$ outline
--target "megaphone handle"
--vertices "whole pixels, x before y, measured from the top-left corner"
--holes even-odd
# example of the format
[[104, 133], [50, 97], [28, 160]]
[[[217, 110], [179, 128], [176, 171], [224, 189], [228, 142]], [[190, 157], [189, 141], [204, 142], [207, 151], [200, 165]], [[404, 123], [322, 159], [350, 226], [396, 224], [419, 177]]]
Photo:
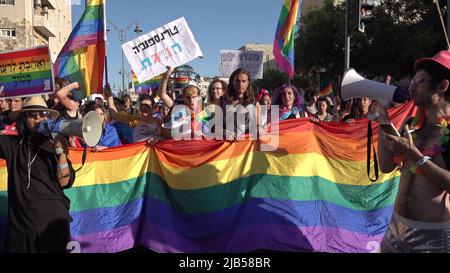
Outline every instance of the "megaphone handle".
[[75, 169], [75, 173], [77, 172], [84, 166], [87, 155], [87, 146], [86, 144], [82, 145], [84, 146], [82, 157], [82, 163], [80, 167], [76, 170]]
[[44, 125], [45, 131], [46, 129], [47, 135], [51, 138], [49, 139], [54, 140], [52, 133], [51, 134], [52, 130], [49, 128], [48, 123], [49, 122], [45, 122]]

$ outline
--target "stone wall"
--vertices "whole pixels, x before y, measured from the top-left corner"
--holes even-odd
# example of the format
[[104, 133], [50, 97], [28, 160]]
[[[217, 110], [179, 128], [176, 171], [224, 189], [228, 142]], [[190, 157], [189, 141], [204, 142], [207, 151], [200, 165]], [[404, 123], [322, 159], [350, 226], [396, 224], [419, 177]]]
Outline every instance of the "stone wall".
[[33, 43], [31, 37], [27, 36], [32, 26], [24, 19], [19, 23], [10, 21], [6, 18], [0, 18], [0, 28], [10, 28], [15, 29], [16, 33], [16, 38], [12, 38], [0, 37], [0, 51], [9, 50], [13, 50], [23, 48], [31, 47]]

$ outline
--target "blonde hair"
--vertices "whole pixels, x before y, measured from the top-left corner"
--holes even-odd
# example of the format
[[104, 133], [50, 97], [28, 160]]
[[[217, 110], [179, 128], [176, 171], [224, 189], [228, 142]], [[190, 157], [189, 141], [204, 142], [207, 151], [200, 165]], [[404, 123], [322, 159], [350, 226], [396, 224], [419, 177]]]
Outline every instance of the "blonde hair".
[[193, 85], [189, 85], [184, 88], [183, 89], [183, 98], [184, 98], [188, 95], [198, 94], [196, 95], [200, 96], [200, 89], [197, 87]]

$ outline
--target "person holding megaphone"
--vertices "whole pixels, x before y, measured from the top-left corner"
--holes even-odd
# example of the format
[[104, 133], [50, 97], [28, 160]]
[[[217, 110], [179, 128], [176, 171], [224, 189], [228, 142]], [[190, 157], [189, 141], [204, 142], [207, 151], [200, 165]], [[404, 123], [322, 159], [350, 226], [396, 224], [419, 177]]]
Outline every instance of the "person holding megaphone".
[[[388, 173], [399, 167], [401, 172], [400, 181], [392, 218], [381, 245], [381, 252], [450, 252], [450, 152], [448, 123], [450, 119], [450, 51], [441, 51], [431, 58], [425, 58], [417, 60], [414, 66], [415, 74], [409, 87], [409, 97], [419, 109], [415, 117], [405, 120], [399, 133], [394, 129], [379, 130], [379, 157], [381, 172]], [[382, 104], [375, 102], [372, 111], [378, 122], [389, 123], [389, 119], [385, 108]]]
[[40, 96], [26, 98], [21, 109], [10, 114], [11, 119], [16, 121], [18, 136], [12, 136], [0, 135], [0, 158], [6, 160], [8, 175], [8, 209], [6, 251], [11, 252], [29, 253], [36, 252], [66, 252], [66, 248], [70, 238], [70, 230], [69, 223], [73, 220], [69, 214], [70, 202], [63, 190], [71, 187], [75, 179], [75, 174], [68, 156], [67, 144], [62, 137], [52, 140], [49, 136], [39, 133], [38, 129], [40, 124], [52, 113], [58, 115], [56, 111], [48, 108], [45, 102]]

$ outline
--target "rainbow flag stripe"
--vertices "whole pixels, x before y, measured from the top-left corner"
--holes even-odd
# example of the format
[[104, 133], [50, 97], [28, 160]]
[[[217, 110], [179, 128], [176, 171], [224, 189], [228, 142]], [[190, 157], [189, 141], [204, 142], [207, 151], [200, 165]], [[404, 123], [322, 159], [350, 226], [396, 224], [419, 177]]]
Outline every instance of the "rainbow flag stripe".
[[[77, 175], [74, 187], [66, 192], [72, 202], [71, 213], [74, 220], [71, 226], [72, 238], [80, 243], [82, 252], [116, 252], [142, 245], [159, 252], [244, 252], [259, 249], [268, 249], [284, 251], [359, 252], [369, 252], [368, 247], [380, 242], [390, 219], [397, 191], [398, 173], [382, 174], [377, 182], [373, 183], [366, 176], [366, 133], [367, 121], [360, 121], [351, 126], [340, 123], [314, 124], [305, 119], [283, 121], [280, 125], [279, 149], [274, 152], [261, 152], [257, 141], [243, 140], [238, 142], [208, 141], [168, 141], [160, 143], [153, 149], [141, 144], [128, 145], [88, 154], [86, 164]], [[411, 104], [396, 109], [390, 113], [394, 124], [399, 125], [404, 118], [412, 115], [413, 108]], [[0, 202], [6, 202], [6, 171], [4, 160], [0, 165]], [[6, 204], [0, 204], [0, 240], [4, 240]], [[70, 156], [77, 168], [81, 163], [82, 149], [73, 149]]]
[[78, 81], [81, 85], [80, 90], [73, 93], [76, 99], [81, 99], [94, 93], [101, 93], [103, 89], [103, 76], [105, 56], [105, 27], [104, 4], [104, 0], [90, 0], [83, 14], [75, 27], [72, 31], [66, 43], [60, 53], [55, 63], [54, 69], [56, 77], [66, 78], [71, 82]]
[[294, 42], [295, 28], [297, 16], [299, 10], [299, 6], [302, 4], [302, 0], [285, 0], [283, 5], [281, 11], [275, 35], [273, 52], [275, 57], [276, 62], [279, 67], [288, 74], [291, 79], [293, 78], [294, 74]]

